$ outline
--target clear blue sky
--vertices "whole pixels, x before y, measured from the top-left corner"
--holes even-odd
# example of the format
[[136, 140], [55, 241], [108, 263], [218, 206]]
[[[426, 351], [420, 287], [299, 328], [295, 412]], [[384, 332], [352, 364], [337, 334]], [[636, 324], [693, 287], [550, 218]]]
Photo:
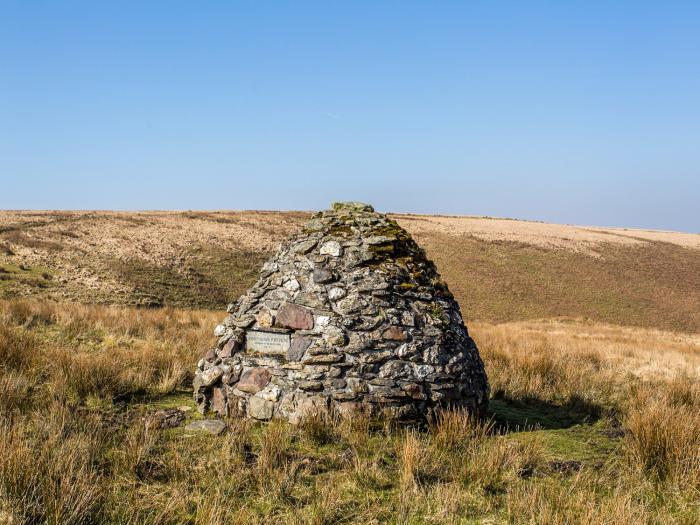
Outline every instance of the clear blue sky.
[[530, 2], [227, 2], [159, 1], [79, 2], [23, 0], [0, 2], [0, 208], [123, 209], [319, 209], [335, 199], [369, 201], [381, 210], [502, 216], [560, 222], [700, 231], [700, 2]]

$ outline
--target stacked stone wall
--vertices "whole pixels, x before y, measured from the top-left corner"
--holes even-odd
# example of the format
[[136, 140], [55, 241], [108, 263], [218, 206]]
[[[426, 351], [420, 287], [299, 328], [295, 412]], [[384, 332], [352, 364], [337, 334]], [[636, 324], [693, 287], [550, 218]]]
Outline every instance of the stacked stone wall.
[[229, 316], [214, 330], [219, 343], [199, 361], [194, 380], [194, 397], [202, 413], [211, 410], [223, 415], [239, 414], [262, 420], [280, 417], [297, 423], [308, 412], [332, 409], [344, 414], [362, 410], [401, 420], [423, 420], [436, 408], [453, 404], [481, 412], [488, 401], [488, 383], [478, 351], [464, 324], [458, 304], [421, 248], [392, 220], [359, 203], [337, 203], [332, 209], [315, 215], [300, 233], [283, 243], [276, 255], [263, 265], [259, 279], [251, 289], [228, 308]]

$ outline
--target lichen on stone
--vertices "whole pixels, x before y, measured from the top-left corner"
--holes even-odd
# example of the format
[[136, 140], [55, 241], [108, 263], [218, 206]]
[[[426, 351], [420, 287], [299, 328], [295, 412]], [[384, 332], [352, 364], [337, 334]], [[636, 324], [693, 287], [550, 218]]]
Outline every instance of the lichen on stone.
[[[486, 374], [475, 344], [464, 325], [458, 305], [421, 248], [398, 224], [364, 203], [334, 203], [331, 209], [314, 215], [301, 232], [283, 243], [277, 253], [263, 265], [258, 282], [227, 309], [230, 315], [215, 329], [219, 344], [199, 361], [194, 380], [194, 396], [201, 412], [214, 411], [223, 416], [241, 415], [258, 419], [282, 418], [297, 422], [311, 411], [334, 410], [345, 415], [364, 410], [379, 416], [410, 421], [426, 420], [434, 411], [447, 406], [459, 406], [480, 413], [487, 405], [489, 389]], [[253, 336], [270, 338], [269, 347], [263, 351], [245, 342]]]

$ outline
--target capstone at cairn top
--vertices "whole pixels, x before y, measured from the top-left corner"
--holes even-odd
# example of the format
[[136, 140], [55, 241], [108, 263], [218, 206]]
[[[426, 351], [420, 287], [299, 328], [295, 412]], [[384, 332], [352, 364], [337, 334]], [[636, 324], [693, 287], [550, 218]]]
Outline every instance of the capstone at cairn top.
[[312, 411], [334, 409], [343, 414], [365, 409], [377, 415], [406, 420], [423, 420], [436, 408], [453, 404], [480, 412], [488, 401], [488, 383], [479, 353], [463, 322], [459, 307], [433, 265], [405, 230], [395, 222], [362, 203], [334, 203], [332, 209], [315, 215], [299, 233], [282, 244], [278, 252], [263, 265], [258, 282], [243, 296], [228, 307], [229, 316], [215, 330], [219, 345], [199, 361], [194, 380], [194, 395], [201, 412], [212, 410], [222, 415], [245, 415], [258, 419], [283, 418], [295, 422]]

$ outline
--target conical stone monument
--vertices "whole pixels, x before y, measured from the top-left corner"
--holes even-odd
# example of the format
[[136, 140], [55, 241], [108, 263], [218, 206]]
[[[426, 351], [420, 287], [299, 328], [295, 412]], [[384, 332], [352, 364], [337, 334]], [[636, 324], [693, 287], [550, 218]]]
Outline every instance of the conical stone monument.
[[262, 420], [281, 418], [296, 422], [313, 411], [334, 410], [346, 415], [362, 409], [378, 416], [411, 421], [425, 420], [434, 410], [448, 406], [464, 407], [478, 413], [487, 406], [489, 389], [485, 371], [476, 346], [467, 331], [456, 301], [423, 251], [397, 223], [362, 203], [334, 203], [332, 209], [316, 214], [299, 233], [282, 244], [278, 252], [262, 266], [259, 279], [249, 291], [228, 307], [229, 316], [214, 330], [219, 343], [199, 361], [193, 382], [195, 399], [201, 412], [214, 411], [222, 415], [243, 415]]

